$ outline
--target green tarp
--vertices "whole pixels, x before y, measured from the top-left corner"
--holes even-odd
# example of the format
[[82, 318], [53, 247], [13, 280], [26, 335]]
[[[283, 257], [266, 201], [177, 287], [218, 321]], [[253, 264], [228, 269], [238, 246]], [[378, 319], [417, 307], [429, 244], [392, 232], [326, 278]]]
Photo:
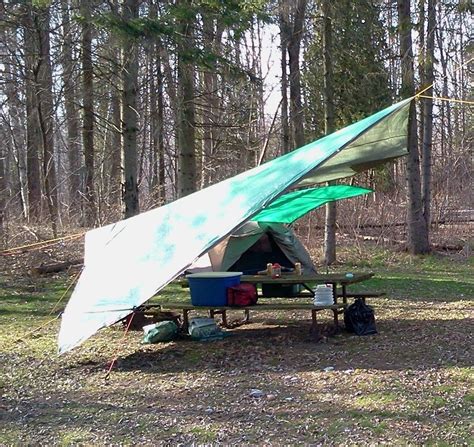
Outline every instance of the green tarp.
[[372, 190], [365, 188], [355, 186], [343, 185], [333, 185], [325, 187], [305, 189], [291, 192], [280, 197], [274, 201], [251, 219], [258, 222], [277, 222], [290, 224], [312, 210], [325, 204], [331, 202], [370, 193]]
[[125, 220], [90, 231], [86, 234], [84, 269], [63, 314], [58, 340], [60, 354], [68, 351], [88, 338], [98, 330], [122, 319], [184, 271], [196, 260], [246, 221], [252, 218], [291, 187], [301, 184], [321, 183], [328, 180], [344, 177], [392, 158], [406, 154], [407, 126], [411, 98], [377, 112], [373, 115], [290, 153], [166, 205]]

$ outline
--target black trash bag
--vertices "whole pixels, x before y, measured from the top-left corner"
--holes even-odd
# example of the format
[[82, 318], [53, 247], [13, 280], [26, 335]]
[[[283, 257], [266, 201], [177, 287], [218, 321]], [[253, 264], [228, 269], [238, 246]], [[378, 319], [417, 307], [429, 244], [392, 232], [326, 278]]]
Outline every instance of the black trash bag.
[[344, 321], [346, 330], [360, 336], [376, 334], [377, 333], [375, 321], [375, 315], [372, 307], [365, 304], [361, 298], [359, 298], [344, 311]]

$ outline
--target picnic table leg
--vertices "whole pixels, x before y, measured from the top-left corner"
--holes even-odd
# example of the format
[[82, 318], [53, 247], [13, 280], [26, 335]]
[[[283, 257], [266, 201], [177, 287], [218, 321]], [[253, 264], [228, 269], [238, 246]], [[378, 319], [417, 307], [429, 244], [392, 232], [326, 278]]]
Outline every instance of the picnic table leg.
[[[332, 286], [333, 294], [333, 298], [334, 304], [337, 304], [338, 293], [337, 290], [337, 284], [333, 282]], [[334, 323], [337, 329], [338, 325], [338, 310], [334, 308], [333, 312], [334, 318]], [[343, 284], [343, 302], [345, 303], [347, 299], [347, 297], [345, 297], [346, 292], [345, 291], [345, 287]]]
[[222, 322], [224, 327], [227, 328], [228, 328], [228, 324], [227, 319], [226, 310], [222, 310], [221, 314], [222, 316]]
[[338, 317], [339, 311], [336, 309], [333, 310], [334, 318], [334, 324], [336, 327], [337, 328], [339, 327], [338, 322]]
[[189, 310], [185, 309], [183, 309], [183, 329], [186, 330], [188, 329], [189, 323], [189, 318], [188, 316]]
[[250, 321], [250, 311], [247, 309], [245, 309], [244, 314], [245, 312], [245, 317], [243, 321], [245, 323], [249, 323]]
[[226, 310], [217, 310], [211, 309], [209, 310], [210, 318], [214, 318], [216, 316], [214, 315], [220, 314], [222, 317], [222, 325], [227, 328], [228, 328], [228, 323], [227, 319]]
[[347, 288], [345, 284], [342, 284], [342, 296], [343, 304], [347, 304]]
[[336, 304], [337, 304], [338, 293], [337, 292], [337, 284], [333, 283], [330, 285], [332, 285], [333, 299], [333, 303]]
[[313, 333], [317, 333], [317, 311], [314, 309], [312, 309], [312, 322], [310, 332]]

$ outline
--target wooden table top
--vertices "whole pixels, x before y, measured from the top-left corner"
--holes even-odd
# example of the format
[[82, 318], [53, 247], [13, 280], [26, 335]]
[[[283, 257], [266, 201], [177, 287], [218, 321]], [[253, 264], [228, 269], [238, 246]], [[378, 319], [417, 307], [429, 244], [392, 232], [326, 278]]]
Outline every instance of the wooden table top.
[[258, 284], [266, 283], [277, 284], [299, 284], [315, 282], [317, 283], [348, 284], [356, 283], [367, 280], [374, 276], [374, 273], [368, 272], [355, 272], [349, 276], [345, 273], [312, 274], [297, 275], [290, 273], [284, 273], [278, 278], [273, 278], [267, 275], [241, 275], [241, 282], [244, 282]]

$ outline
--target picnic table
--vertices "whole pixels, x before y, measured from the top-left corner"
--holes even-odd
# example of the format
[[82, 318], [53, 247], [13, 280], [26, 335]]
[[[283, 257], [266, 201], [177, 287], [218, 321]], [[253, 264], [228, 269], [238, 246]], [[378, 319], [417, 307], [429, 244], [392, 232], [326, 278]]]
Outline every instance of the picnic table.
[[305, 290], [296, 295], [296, 297], [314, 297], [314, 284], [328, 284], [332, 285], [333, 293], [333, 301], [336, 305], [339, 297], [341, 297], [344, 304], [347, 304], [347, 299], [350, 297], [354, 298], [370, 296], [374, 296], [376, 294], [350, 294], [347, 290], [347, 286], [353, 284], [365, 281], [373, 277], [375, 273], [369, 272], [357, 272], [355, 273], [338, 273], [316, 274], [308, 274], [298, 275], [291, 273], [283, 273], [279, 278], [274, 278], [268, 275], [241, 275], [241, 283], [251, 283], [257, 285], [267, 284], [287, 286], [290, 285], [299, 285]]
[[[362, 282], [371, 278], [375, 275], [369, 272], [347, 273], [311, 274], [297, 275], [286, 272], [276, 279], [266, 275], [241, 275], [241, 283], [250, 283], [256, 285], [268, 284], [291, 285], [298, 284], [304, 289], [294, 296], [292, 302], [285, 303], [267, 298], [265, 303], [261, 302], [251, 306], [240, 307], [222, 306], [195, 306], [190, 302], [164, 302], [159, 304], [162, 310], [179, 310], [183, 312], [183, 325], [187, 327], [190, 311], [209, 311], [210, 316], [221, 315], [223, 326], [228, 327], [227, 310], [242, 310], [246, 313], [243, 322], [248, 322], [250, 317], [250, 311], [306, 310], [311, 311], [311, 332], [317, 332], [317, 313], [326, 310], [333, 312], [335, 326], [338, 327], [338, 317], [348, 305], [348, 298], [364, 298], [370, 296], [381, 296], [377, 293], [349, 293], [347, 289], [349, 285]], [[312, 301], [314, 294], [313, 289], [315, 284], [331, 284], [333, 288], [333, 303], [329, 305], [315, 305]], [[310, 298], [310, 302], [303, 302], [302, 298]], [[342, 302], [338, 303], [338, 298], [342, 298]]]

